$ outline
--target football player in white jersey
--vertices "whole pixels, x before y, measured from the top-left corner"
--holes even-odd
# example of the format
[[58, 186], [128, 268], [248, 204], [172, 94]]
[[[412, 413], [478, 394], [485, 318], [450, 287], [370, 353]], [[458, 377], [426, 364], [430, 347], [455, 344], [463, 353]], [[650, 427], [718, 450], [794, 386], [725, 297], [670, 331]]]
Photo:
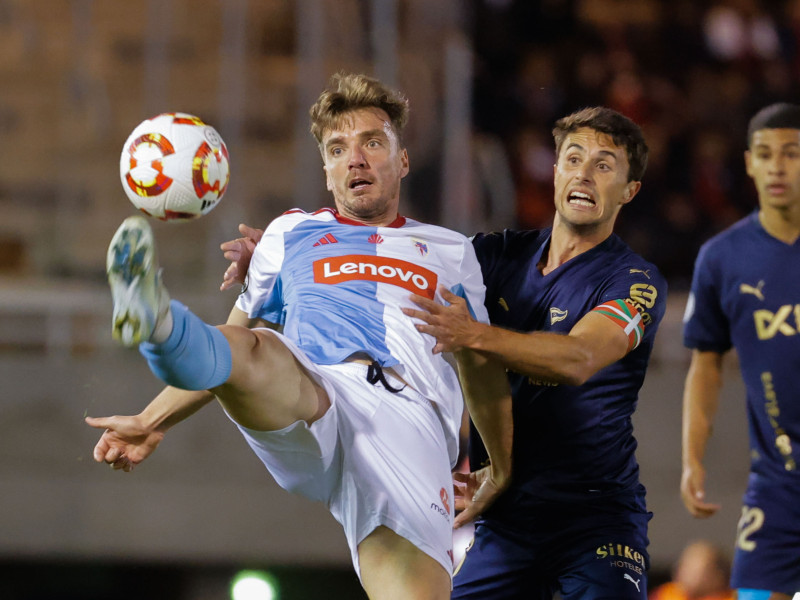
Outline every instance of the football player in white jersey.
[[406, 98], [367, 76], [339, 74], [311, 109], [312, 130], [321, 150], [327, 184], [337, 208], [314, 212], [291, 211], [272, 222], [254, 255], [248, 289], [233, 308], [226, 325], [212, 328], [170, 297], [161, 281], [152, 232], [144, 217], [129, 217], [119, 228], [108, 250], [107, 267], [114, 303], [113, 335], [125, 345], [138, 345], [154, 373], [170, 385], [138, 415], [86, 419], [89, 425], [105, 430], [95, 448], [94, 459], [127, 472], [153, 452], [168, 429], [216, 398], [281, 487], [325, 503], [344, 528], [357, 572], [370, 599], [444, 599], [450, 596], [452, 569], [452, 527], [475, 516], [509, 484], [511, 438], [510, 394], [503, 369], [469, 351], [457, 355], [465, 398], [472, 418], [483, 435], [492, 460], [492, 475], [478, 492], [471, 511], [454, 519], [451, 471], [455, 462], [462, 404], [461, 391], [451, 366], [431, 352], [435, 340], [420, 333], [401, 311], [411, 291], [441, 298], [436, 290], [447, 289], [465, 298], [479, 320], [487, 321], [481, 273], [470, 242], [455, 232], [406, 219], [398, 213], [400, 185], [410, 166], [401, 137], [407, 114]]

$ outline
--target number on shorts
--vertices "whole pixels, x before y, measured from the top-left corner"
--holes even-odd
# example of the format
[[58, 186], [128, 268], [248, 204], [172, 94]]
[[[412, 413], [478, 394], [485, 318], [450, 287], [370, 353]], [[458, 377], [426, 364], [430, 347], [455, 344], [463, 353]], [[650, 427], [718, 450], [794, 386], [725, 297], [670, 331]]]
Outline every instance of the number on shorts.
[[753, 507], [743, 506], [741, 517], [738, 524], [737, 546], [744, 551], [750, 551], [754, 550], [757, 543], [748, 537], [762, 528], [764, 521], [764, 514], [763, 510], [757, 507]]

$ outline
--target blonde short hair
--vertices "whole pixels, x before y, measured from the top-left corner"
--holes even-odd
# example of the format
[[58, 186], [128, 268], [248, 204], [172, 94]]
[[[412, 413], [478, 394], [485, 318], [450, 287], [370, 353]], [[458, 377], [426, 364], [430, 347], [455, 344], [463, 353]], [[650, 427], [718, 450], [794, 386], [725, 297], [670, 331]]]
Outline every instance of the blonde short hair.
[[407, 121], [409, 108], [407, 99], [401, 93], [386, 86], [376, 79], [362, 74], [337, 73], [331, 78], [328, 88], [324, 90], [310, 110], [311, 125], [310, 130], [320, 146], [325, 132], [336, 128], [346, 114], [352, 111], [365, 108], [377, 108], [383, 110], [388, 117], [402, 147], [403, 131]]

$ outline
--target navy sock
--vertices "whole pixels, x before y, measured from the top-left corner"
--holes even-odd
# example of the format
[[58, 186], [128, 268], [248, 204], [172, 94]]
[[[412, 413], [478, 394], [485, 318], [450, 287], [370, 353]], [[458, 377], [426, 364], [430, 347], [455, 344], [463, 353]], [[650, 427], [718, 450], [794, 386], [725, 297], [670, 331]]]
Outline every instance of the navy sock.
[[166, 341], [160, 344], [146, 342], [139, 345], [140, 353], [145, 357], [152, 372], [169, 385], [186, 390], [203, 390], [215, 387], [225, 383], [230, 375], [232, 364], [230, 345], [220, 330], [205, 323], [180, 302], [172, 300], [170, 304], [174, 322], [172, 331]]

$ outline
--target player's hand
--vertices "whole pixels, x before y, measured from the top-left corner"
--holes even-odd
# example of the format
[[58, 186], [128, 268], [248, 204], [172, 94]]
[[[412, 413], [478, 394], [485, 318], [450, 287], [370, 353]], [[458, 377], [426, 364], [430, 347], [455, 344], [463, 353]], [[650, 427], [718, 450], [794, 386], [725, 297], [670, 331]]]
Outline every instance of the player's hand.
[[223, 291], [239, 285], [243, 285], [255, 247], [263, 235], [263, 230], [250, 227], [241, 223], [238, 228], [243, 237], [224, 242], [220, 246], [225, 259], [232, 262], [223, 275], [223, 281], [219, 289]]
[[687, 509], [694, 517], [701, 518], [708, 518], [717, 512], [720, 508], [719, 504], [705, 502], [705, 470], [701, 465], [685, 466], [682, 474], [681, 485], [681, 497]]
[[455, 352], [473, 343], [477, 334], [476, 328], [480, 325], [472, 318], [465, 300], [447, 290], [444, 286], [440, 286], [438, 290], [444, 300], [450, 304], [444, 305], [419, 295], [413, 294], [409, 299], [421, 309], [402, 308], [403, 314], [418, 319], [424, 322], [415, 324], [417, 330], [435, 337], [437, 342], [433, 349], [434, 354], [445, 352]]
[[454, 484], [455, 508], [459, 513], [454, 521], [454, 530], [472, 521], [482, 514], [500, 495], [509, 486], [510, 480], [501, 480], [492, 473], [491, 465], [474, 472], [466, 473], [457, 472], [453, 473]]
[[105, 429], [93, 452], [93, 457], [96, 462], [104, 462], [110, 465], [116, 470], [130, 471], [153, 452], [163, 438], [164, 432], [151, 430], [144, 426], [139, 416], [113, 416], [100, 418], [86, 417], [85, 422], [94, 428]]

